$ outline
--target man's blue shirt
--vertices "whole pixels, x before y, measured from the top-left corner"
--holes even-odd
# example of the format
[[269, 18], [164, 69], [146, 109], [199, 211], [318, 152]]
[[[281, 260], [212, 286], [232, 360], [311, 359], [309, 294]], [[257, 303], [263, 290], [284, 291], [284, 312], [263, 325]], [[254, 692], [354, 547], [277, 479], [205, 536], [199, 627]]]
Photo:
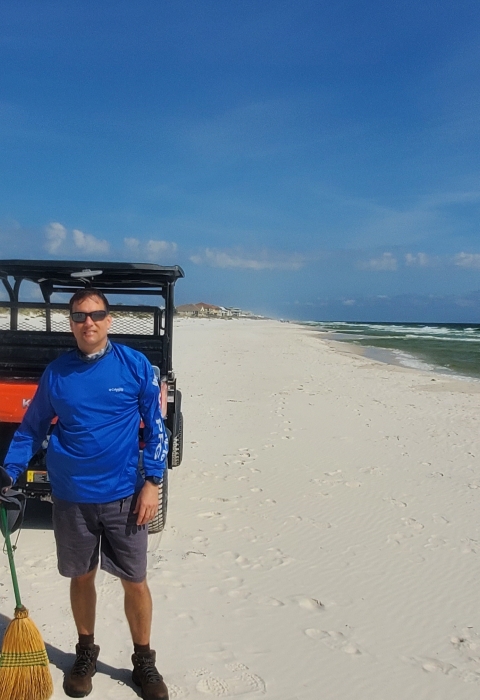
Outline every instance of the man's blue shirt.
[[160, 410], [158, 381], [152, 366], [144, 355], [126, 346], [112, 343], [111, 350], [93, 362], [84, 362], [76, 350], [65, 353], [48, 365], [39, 383], [38, 388], [21, 424], [15, 434], [5, 459], [5, 468], [15, 481], [27, 467], [30, 460], [45, 439], [52, 420], [57, 417], [49, 442], [46, 459], [53, 495], [64, 500], [80, 503], [106, 503], [126, 497], [137, 491], [143, 482], [138, 469], [139, 442], [138, 434], [141, 417], [144, 424], [144, 442], [143, 465], [146, 476], [162, 476], [167, 464], [168, 442]]

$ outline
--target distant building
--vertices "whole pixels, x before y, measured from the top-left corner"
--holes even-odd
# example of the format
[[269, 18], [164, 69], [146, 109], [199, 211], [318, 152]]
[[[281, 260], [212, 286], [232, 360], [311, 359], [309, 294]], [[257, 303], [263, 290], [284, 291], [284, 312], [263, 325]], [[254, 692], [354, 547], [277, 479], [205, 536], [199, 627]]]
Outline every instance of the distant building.
[[199, 310], [195, 304], [186, 304], [182, 305], [176, 307], [176, 313], [181, 316], [199, 316]]
[[200, 302], [195, 304], [187, 304], [179, 306], [176, 309], [177, 314], [181, 316], [208, 317], [227, 317], [227, 310], [223, 307], [217, 306], [203, 302]]
[[239, 308], [227, 307], [226, 312], [229, 317], [238, 318], [242, 315], [244, 315], [244, 312], [240, 309]]
[[208, 318], [209, 317], [229, 319], [236, 318], [249, 318], [251, 319], [262, 318], [261, 316], [257, 316], [248, 311], [243, 311], [241, 308], [217, 306], [203, 302], [192, 304], [187, 304], [176, 307], [176, 312], [179, 316]]

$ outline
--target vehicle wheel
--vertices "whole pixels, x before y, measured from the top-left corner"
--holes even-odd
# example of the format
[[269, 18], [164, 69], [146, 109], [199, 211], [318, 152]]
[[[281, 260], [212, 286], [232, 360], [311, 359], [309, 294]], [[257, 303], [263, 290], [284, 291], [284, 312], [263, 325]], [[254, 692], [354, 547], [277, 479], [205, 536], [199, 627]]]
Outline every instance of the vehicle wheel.
[[172, 446], [171, 461], [172, 467], [176, 467], [180, 465], [182, 461], [183, 453], [183, 414], [184, 413], [180, 412], [178, 420], [177, 431], [173, 439]]
[[159, 506], [157, 514], [153, 520], [148, 524], [148, 534], [155, 534], [163, 531], [166, 523], [168, 500], [168, 466], [164, 472], [161, 483], [158, 488]]

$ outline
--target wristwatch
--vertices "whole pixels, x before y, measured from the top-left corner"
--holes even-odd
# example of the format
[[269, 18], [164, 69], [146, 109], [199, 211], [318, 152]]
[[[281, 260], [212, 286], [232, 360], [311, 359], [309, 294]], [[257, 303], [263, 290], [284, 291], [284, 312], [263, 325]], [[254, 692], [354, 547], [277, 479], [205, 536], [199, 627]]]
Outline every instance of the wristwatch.
[[161, 485], [162, 479], [161, 477], [153, 476], [146, 476], [144, 480], [152, 483], [157, 486]]

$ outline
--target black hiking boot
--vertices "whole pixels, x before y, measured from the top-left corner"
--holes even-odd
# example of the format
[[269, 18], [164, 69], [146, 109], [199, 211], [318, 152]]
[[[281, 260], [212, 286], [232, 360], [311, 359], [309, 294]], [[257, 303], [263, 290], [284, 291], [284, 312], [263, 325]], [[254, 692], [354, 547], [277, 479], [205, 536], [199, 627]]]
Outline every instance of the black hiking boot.
[[96, 663], [100, 650], [99, 646], [93, 644], [86, 647], [81, 647], [78, 643], [76, 646], [76, 659], [70, 671], [65, 675], [63, 688], [66, 695], [75, 698], [81, 698], [87, 696], [92, 690], [92, 678], [96, 671]]
[[168, 690], [164, 682], [155, 665], [156, 655], [155, 651], [151, 650], [152, 651], [135, 653], [131, 656], [134, 668], [132, 675], [132, 679], [135, 684], [141, 687], [143, 700], [168, 700]]

